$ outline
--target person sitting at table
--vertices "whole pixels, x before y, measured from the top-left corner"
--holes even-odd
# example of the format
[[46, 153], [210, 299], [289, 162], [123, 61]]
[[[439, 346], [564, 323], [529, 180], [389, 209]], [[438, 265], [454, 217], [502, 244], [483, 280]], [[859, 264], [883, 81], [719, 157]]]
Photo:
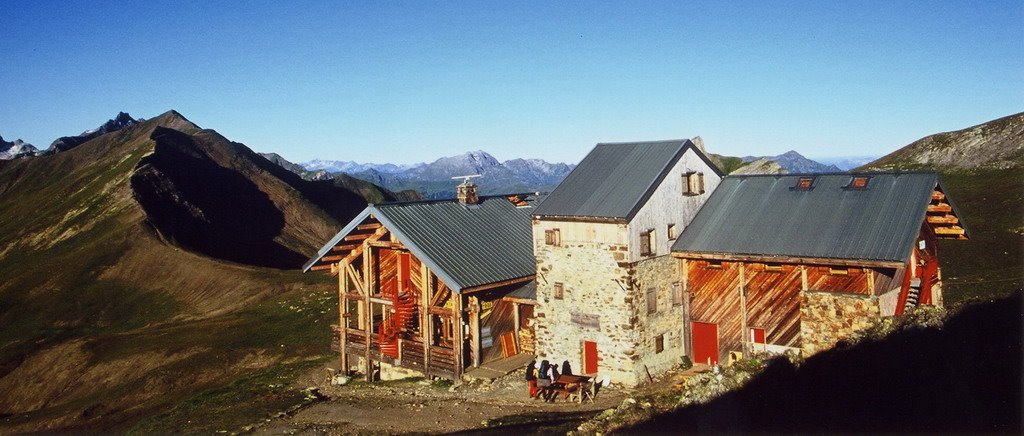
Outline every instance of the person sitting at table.
[[537, 383], [538, 387], [544, 388], [550, 385], [552, 380], [550, 373], [550, 363], [546, 360], [542, 360], [538, 369], [537, 376]]
[[550, 365], [549, 369], [550, 375], [550, 377], [552, 381], [553, 382], [557, 381], [559, 374], [558, 366], [556, 362], [555, 364]]
[[572, 373], [570, 364], [568, 360], [564, 360], [562, 364], [561, 369], [561, 373], [565, 375], [573, 375]]
[[528, 383], [529, 387], [529, 393], [530, 397], [535, 397], [537, 392], [536, 369], [536, 360], [533, 360], [527, 365], [525, 377]]

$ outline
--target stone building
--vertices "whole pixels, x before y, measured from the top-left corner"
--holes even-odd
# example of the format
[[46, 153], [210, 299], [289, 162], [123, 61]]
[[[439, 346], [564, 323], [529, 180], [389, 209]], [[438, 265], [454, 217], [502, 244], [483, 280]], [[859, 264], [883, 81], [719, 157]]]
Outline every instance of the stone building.
[[685, 301], [674, 271], [678, 264], [670, 255], [670, 248], [720, 182], [723, 173], [689, 140], [598, 144], [533, 212], [533, 243], [537, 265], [536, 345], [538, 358], [559, 362], [567, 359], [579, 373], [610, 375], [615, 382], [633, 386], [678, 365], [686, 351]]
[[671, 248], [679, 261], [677, 270], [689, 308], [693, 360], [712, 365], [751, 351], [783, 352], [791, 349], [806, 356], [830, 347], [885, 316], [897, 315], [919, 304], [942, 305], [942, 293], [936, 239], [967, 239], [961, 219], [933, 173], [848, 173], [840, 174], [728, 176]]

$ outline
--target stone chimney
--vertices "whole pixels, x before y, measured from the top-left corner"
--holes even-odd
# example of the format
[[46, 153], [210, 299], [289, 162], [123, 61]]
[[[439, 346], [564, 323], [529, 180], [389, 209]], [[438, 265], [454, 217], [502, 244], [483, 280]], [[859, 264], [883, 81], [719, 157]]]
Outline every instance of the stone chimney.
[[478, 192], [478, 187], [470, 179], [474, 177], [479, 177], [479, 175], [474, 175], [470, 176], [463, 176], [453, 177], [453, 179], [463, 178], [463, 182], [457, 186], [457, 198], [460, 203], [464, 205], [474, 205], [480, 203]]

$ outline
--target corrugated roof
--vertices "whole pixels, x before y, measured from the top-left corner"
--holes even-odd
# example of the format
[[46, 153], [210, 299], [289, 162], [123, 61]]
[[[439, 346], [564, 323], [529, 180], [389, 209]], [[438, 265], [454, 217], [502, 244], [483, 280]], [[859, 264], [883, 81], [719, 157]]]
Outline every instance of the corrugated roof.
[[518, 298], [526, 300], [536, 300], [536, 280], [531, 280], [518, 288], [512, 291], [507, 294], [508, 297]]
[[666, 141], [619, 143], [599, 143], [562, 182], [552, 191], [534, 213], [538, 216], [553, 217], [586, 217], [627, 221], [632, 218], [661, 182], [667, 173], [690, 147], [717, 172], [717, 167], [688, 140], [670, 140]]
[[[905, 262], [917, 236], [938, 179], [936, 173], [871, 173], [869, 182], [867, 190], [848, 189], [853, 174], [730, 176], [724, 179], [673, 246], [673, 251], [701, 253]], [[793, 189], [800, 177], [814, 177], [813, 189], [805, 191]]]
[[307, 270], [360, 222], [371, 214], [398, 237], [409, 250], [426, 264], [447, 284], [455, 290], [535, 275], [532, 241], [531, 214], [533, 207], [516, 207], [503, 196], [481, 197], [481, 204], [467, 206], [453, 200], [382, 204], [369, 206], [326, 245], [306, 266]]

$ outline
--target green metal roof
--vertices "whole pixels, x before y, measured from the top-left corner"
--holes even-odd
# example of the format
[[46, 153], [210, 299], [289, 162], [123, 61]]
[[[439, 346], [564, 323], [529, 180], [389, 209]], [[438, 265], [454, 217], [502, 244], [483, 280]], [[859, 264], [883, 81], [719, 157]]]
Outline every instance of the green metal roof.
[[[724, 179], [673, 246], [673, 251], [698, 253], [905, 262], [916, 239], [938, 180], [936, 173], [867, 173], [855, 175], [870, 177], [867, 189], [851, 189], [849, 185], [854, 174], [834, 174], [729, 176]], [[813, 187], [809, 190], [794, 189], [800, 177], [813, 177]]]
[[543, 204], [537, 207], [534, 215], [542, 217], [579, 217], [628, 221], [635, 215], [688, 148], [692, 148], [717, 174], [722, 175], [714, 164], [690, 141], [686, 139], [650, 142], [610, 143], [599, 143], [580, 163], [546, 198]]
[[[347, 225], [318, 252], [303, 268], [307, 271], [368, 216], [372, 215], [378, 220], [450, 287], [457, 292], [466, 288], [535, 275], [536, 266], [533, 254], [531, 220], [532, 206], [516, 207], [503, 196], [482, 197], [479, 205], [464, 205], [455, 200], [447, 200], [370, 205]], [[519, 195], [529, 199], [534, 205], [537, 201], [537, 196]]]

